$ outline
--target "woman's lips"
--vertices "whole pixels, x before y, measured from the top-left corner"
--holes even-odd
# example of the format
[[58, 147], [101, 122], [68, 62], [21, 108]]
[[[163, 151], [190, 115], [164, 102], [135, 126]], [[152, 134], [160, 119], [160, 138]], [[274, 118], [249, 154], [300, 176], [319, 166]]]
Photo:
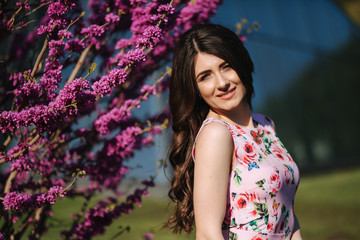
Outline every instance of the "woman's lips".
[[216, 95], [221, 99], [224, 100], [227, 100], [233, 97], [235, 93], [235, 89], [237, 88], [234, 88], [230, 90], [227, 92]]

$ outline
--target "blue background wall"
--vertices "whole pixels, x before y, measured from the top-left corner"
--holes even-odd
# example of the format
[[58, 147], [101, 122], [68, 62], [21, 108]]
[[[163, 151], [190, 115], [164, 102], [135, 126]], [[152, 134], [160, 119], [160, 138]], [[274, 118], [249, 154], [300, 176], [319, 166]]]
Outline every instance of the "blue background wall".
[[[329, 59], [333, 59], [337, 53], [350, 44], [352, 49], [357, 46], [349, 42], [359, 42], [359, 28], [354, 25], [345, 14], [333, 1], [327, 0], [308, 1], [300, 0], [276, 0], [272, 1], [262, 0], [225, 0], [211, 22], [221, 24], [235, 31], [235, 24], [246, 18], [251, 24], [256, 20], [261, 27], [247, 36], [246, 46], [253, 60], [255, 66], [254, 83], [256, 96], [253, 100], [254, 111], [269, 114], [275, 121], [280, 136], [302, 169], [316, 170], [325, 166], [335, 166], [330, 158], [336, 155], [333, 150], [333, 143], [311, 134], [313, 130], [311, 126], [317, 117], [324, 119], [325, 117], [309, 107], [309, 103], [301, 100], [309, 94], [305, 88], [314, 88], [309, 78], [314, 75], [319, 75], [314, 81], [318, 81], [317, 87], [322, 86], [327, 87], [328, 81], [326, 73], [308, 73], [312, 68], [319, 69], [318, 64], [326, 65], [319, 70], [326, 72], [334, 65], [329, 64]], [[157, 170], [155, 163], [159, 157], [164, 159], [170, 133], [166, 132], [163, 137], [159, 137], [155, 146], [136, 154], [133, 160], [129, 161], [129, 165], [137, 169], [133, 171], [130, 177], [146, 178]], [[166, 106], [166, 95], [161, 98], [155, 98], [143, 105], [138, 114], [149, 114]], [[355, 81], [348, 79], [334, 79], [335, 86], [326, 90], [331, 97], [331, 91], [336, 91], [336, 81], [340, 84], [344, 81]], [[287, 99], [289, 95], [299, 94], [295, 101], [303, 102], [298, 106]], [[302, 90], [297, 91], [298, 85], [305, 77], [309, 82]], [[156, 181], [166, 183], [166, 178], [161, 173]], [[324, 131], [328, 131], [321, 121], [316, 124]], [[313, 96], [309, 96], [310, 100], [320, 104], [324, 99], [313, 100]], [[297, 108], [301, 108], [301, 116], [294, 119], [290, 118], [300, 113]], [[307, 123], [304, 115], [308, 115], [311, 120]], [[332, 137], [343, 139], [343, 135], [338, 135]], [[355, 107], [354, 102], [349, 102], [348, 104]], [[302, 136], [301, 132], [307, 132], [306, 136]], [[344, 117], [349, 113], [343, 112]], [[349, 92], [344, 94], [357, 94]], [[298, 126], [304, 125], [305, 129]], [[141, 169], [136, 167], [142, 165]]]

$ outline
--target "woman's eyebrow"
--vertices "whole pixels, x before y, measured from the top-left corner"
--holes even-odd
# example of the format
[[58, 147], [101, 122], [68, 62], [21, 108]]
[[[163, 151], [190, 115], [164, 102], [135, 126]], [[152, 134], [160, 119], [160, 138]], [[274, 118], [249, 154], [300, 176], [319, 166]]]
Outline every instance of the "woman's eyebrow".
[[224, 61], [225, 62], [222, 62], [219, 66], [220, 68], [228, 64], [228, 63]]

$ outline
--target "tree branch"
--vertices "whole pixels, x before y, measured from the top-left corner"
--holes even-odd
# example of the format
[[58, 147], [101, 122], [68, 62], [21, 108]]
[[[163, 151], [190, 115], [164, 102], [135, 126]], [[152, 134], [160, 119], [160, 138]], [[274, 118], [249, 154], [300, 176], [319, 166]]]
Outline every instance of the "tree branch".
[[75, 66], [68, 80], [67, 79], [67, 83], [72, 82], [75, 78], [79, 71], [82, 66], [83, 65], [88, 53], [89, 53], [90, 50], [92, 45], [90, 45], [86, 47], [86, 48], [81, 54], [78, 61]]
[[35, 73], [37, 70], [42, 58], [44, 55], [47, 48], [47, 46], [49, 39], [49, 34], [47, 34], [42, 48], [40, 53], [39, 54], [37, 58], [34, 66], [31, 72], [31, 78], [33, 78], [35, 74]]
[[5, 185], [4, 192], [5, 194], [9, 193], [12, 182], [15, 178], [18, 172], [19, 171], [15, 170], [11, 172], [7, 180]]

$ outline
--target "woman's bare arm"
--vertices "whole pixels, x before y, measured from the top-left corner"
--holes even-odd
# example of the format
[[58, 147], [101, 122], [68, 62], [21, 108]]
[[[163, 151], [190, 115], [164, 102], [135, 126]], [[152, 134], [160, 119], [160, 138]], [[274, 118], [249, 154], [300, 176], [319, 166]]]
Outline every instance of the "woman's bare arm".
[[221, 228], [225, 214], [227, 201], [227, 192], [231, 161], [233, 153], [233, 143], [231, 134], [226, 126], [216, 121], [205, 126], [200, 133], [197, 139], [196, 145], [195, 158], [194, 187], [194, 208], [196, 228], [196, 239], [201, 240], [210, 239], [223, 240]]

